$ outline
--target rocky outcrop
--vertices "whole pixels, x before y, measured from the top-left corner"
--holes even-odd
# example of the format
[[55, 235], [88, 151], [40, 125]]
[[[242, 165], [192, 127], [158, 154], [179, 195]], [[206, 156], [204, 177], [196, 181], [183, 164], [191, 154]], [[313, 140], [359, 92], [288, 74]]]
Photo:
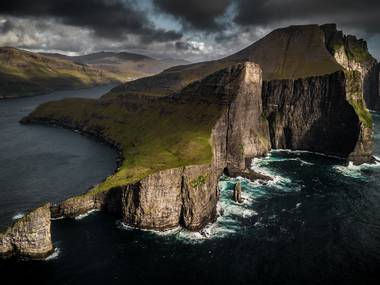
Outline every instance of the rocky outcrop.
[[321, 76], [304, 79], [292, 80], [283, 80], [264, 82], [263, 93], [264, 111], [265, 115], [269, 122], [270, 136], [273, 148], [282, 149], [290, 149], [305, 150], [346, 157], [352, 152], [354, 148], [359, 135], [360, 127], [359, 120], [353, 108], [346, 99], [345, 84], [345, 76], [343, 71], [329, 75]]
[[53, 252], [53, 246], [51, 240], [51, 223], [50, 204], [45, 204], [45, 205], [34, 210], [18, 220], [4, 232], [0, 234], [0, 256], [7, 257], [13, 256], [13, 255], [30, 258], [45, 258]]
[[63, 217], [68, 218], [73, 218], [86, 213], [92, 210], [103, 210], [106, 212], [117, 215], [121, 215], [121, 210], [122, 206], [121, 202], [122, 192], [123, 191], [122, 187], [116, 187], [104, 192], [95, 193], [89, 192], [82, 195], [72, 197], [58, 204], [51, 206], [51, 214], [53, 218], [59, 218]]
[[227, 169], [237, 174], [247, 170], [250, 158], [265, 155], [270, 149], [269, 132], [268, 125], [262, 114], [261, 84], [262, 76], [260, 67], [253, 63], [244, 63], [227, 68], [187, 87], [182, 92], [171, 97], [172, 101], [186, 103], [189, 99], [193, 102], [206, 102], [212, 104], [219, 104], [222, 111], [220, 117], [212, 131], [212, 140], [213, 160], [211, 165], [189, 166], [161, 171], [147, 177], [132, 185], [128, 185], [124, 192], [123, 205], [123, 215], [125, 223], [137, 227], [164, 230], [179, 226], [192, 230], [198, 230], [215, 219], [218, 193], [217, 188], [217, 181], [222, 172]]
[[214, 221], [216, 218], [216, 208], [218, 200], [218, 186], [219, 173], [217, 173], [213, 167], [206, 165], [200, 166], [188, 166], [184, 168], [183, 176], [182, 207], [181, 224], [186, 228], [190, 230], [200, 230], [209, 223]]
[[158, 172], [149, 176], [134, 184], [126, 186], [123, 197], [123, 218], [125, 223], [136, 227], [150, 229], [165, 230], [179, 226], [182, 204], [182, 186], [183, 168], [176, 168]]
[[271, 147], [269, 137], [269, 132], [268, 123], [263, 114], [263, 108], [261, 92], [262, 88], [262, 73], [260, 67], [253, 63], [246, 63], [233, 66], [233, 68], [240, 70], [236, 79], [230, 82], [228, 95], [234, 94], [227, 103], [226, 110], [221, 116], [212, 131], [213, 153], [213, 164], [220, 174], [226, 167], [230, 174], [237, 174], [246, 170], [249, 166], [251, 158], [266, 155], [269, 151]]
[[241, 196], [242, 189], [241, 184], [241, 182], [240, 181], [236, 183], [233, 191], [233, 200], [238, 203], [242, 203], [243, 202], [243, 198]]
[[161, 171], [149, 176], [134, 184], [127, 186], [124, 192], [123, 201], [123, 219], [126, 224], [140, 228], [160, 230], [166, 230], [180, 226], [192, 230], [198, 230], [214, 220], [216, 216], [217, 190], [217, 176], [213, 174], [210, 166], [206, 165], [194, 165]]
[[369, 53], [366, 41], [359, 39], [351, 35], [344, 35], [342, 31], [337, 30], [336, 24], [329, 24], [321, 26], [321, 28], [325, 34], [326, 47], [340, 65], [347, 71], [355, 71], [360, 72], [363, 89], [363, 93], [366, 104], [370, 109], [376, 109], [379, 102], [379, 88], [378, 65], [377, 60]]

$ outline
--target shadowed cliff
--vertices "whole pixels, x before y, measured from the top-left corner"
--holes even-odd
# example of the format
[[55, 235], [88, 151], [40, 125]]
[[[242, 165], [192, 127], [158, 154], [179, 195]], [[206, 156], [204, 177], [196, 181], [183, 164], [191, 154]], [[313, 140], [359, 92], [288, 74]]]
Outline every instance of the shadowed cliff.
[[153, 77], [143, 79], [120, 86], [99, 100], [71, 99], [43, 104], [21, 122], [26, 123], [44, 123], [78, 130], [106, 141], [118, 148], [124, 159], [116, 173], [83, 195], [71, 198], [52, 208], [53, 216], [71, 217], [93, 209], [102, 209], [120, 215], [128, 225], [145, 228], [163, 230], [179, 226], [194, 230], [198, 230], [215, 219], [218, 194], [217, 181], [222, 172], [251, 175], [248, 169], [250, 160], [254, 157], [263, 156], [272, 148], [283, 148], [309, 150], [338, 156], [356, 163], [372, 161], [372, 121], [364, 100], [364, 88], [365, 82], [362, 72], [355, 67], [343, 67], [325, 45], [326, 33], [317, 25], [295, 26], [275, 31], [246, 49], [223, 60], [173, 68]]

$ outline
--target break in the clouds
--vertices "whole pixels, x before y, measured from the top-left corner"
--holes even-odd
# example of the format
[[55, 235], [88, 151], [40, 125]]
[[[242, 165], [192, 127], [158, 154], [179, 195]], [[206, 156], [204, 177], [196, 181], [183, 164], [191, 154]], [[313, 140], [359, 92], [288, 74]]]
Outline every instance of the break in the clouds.
[[33, 50], [56, 51], [78, 54], [102, 50], [128, 50], [158, 56], [183, 58], [195, 61], [220, 57], [243, 48], [275, 28], [295, 24], [324, 23], [333, 22], [346, 31], [367, 38], [371, 51], [380, 58], [380, 2], [375, 0], [330, 0], [327, 4], [323, 1], [301, 0], [132, 0], [13, 0], [0, 2], [0, 45], [20, 47]]

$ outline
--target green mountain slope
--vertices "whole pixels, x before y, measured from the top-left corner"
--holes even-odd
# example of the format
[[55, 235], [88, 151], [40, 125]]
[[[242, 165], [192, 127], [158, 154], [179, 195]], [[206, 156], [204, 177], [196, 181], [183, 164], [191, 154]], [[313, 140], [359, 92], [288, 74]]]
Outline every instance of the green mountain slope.
[[67, 56], [60, 54], [53, 54], [45, 53], [44, 55], [57, 58], [63, 58], [75, 62], [84, 64], [103, 70], [119, 74], [131, 80], [158, 73], [168, 68], [179, 65], [190, 64], [187, 61], [174, 59], [157, 59], [140, 54], [125, 52], [105, 52], [104, 51], [80, 56]]
[[121, 82], [125, 81], [123, 77], [115, 73], [104, 71], [82, 64], [76, 63], [62, 59], [49, 57], [13, 48], [0, 48], [0, 98], [8, 98], [32, 95], [46, 93], [56, 90], [60, 90], [82, 88], [113, 82]]

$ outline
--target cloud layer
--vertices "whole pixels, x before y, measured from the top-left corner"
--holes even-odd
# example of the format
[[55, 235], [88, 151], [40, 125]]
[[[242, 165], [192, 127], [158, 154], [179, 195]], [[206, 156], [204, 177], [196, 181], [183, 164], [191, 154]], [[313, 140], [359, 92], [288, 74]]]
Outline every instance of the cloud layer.
[[190, 0], [184, 1], [170, 0], [35, 0], [13, 0], [0, 2], [0, 46], [9, 45], [32, 49], [82, 53], [101, 50], [111, 50], [126, 49], [161, 56], [183, 57], [192, 60], [198, 60], [216, 58], [233, 52], [246, 46], [274, 28], [294, 24], [336, 22], [340, 28], [368, 39], [372, 51], [378, 56], [380, 55], [380, 2], [376, 0], [330, 0], [326, 3], [309, 0]]

